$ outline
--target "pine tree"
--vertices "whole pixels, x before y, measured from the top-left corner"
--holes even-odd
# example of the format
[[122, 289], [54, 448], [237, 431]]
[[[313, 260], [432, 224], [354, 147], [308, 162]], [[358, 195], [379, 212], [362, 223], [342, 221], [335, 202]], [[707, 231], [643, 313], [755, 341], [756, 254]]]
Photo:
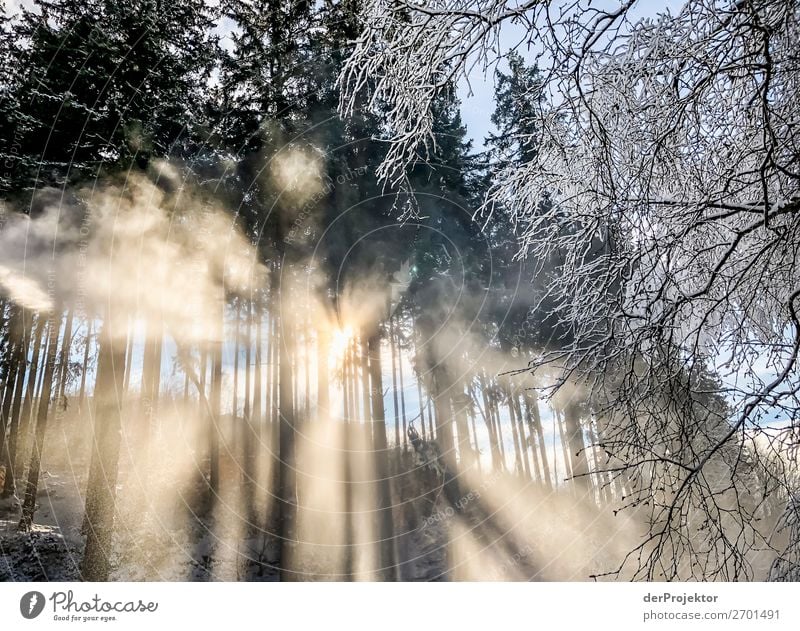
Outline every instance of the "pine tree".
[[536, 156], [538, 143], [536, 123], [538, 110], [543, 104], [542, 83], [538, 67], [526, 65], [524, 60], [518, 53], [511, 51], [507, 57], [509, 68], [508, 74], [498, 70], [496, 74], [495, 110], [491, 117], [491, 121], [498, 129], [498, 134], [490, 134], [488, 141], [496, 160], [502, 164], [513, 161], [519, 164], [531, 161]]
[[0, 198], [11, 190], [12, 180], [12, 167], [16, 160], [15, 157], [22, 149], [17, 127], [21, 111], [18, 93], [16, 89], [17, 75], [18, 71], [15, 62], [21, 53], [17, 48], [17, 41], [9, 18], [4, 10], [0, 14]]
[[146, 167], [152, 157], [184, 157], [203, 141], [204, 88], [214, 59], [214, 41], [208, 34], [212, 14], [202, 0], [168, 3], [151, 0], [134, 3], [121, 3], [108, 0], [35, 0], [37, 11], [23, 11], [21, 20], [12, 29], [13, 37], [22, 44], [12, 52], [15, 67], [20, 68], [12, 83], [14, 99], [21, 108], [13, 123], [13, 145], [20, 149], [11, 156], [7, 190], [71, 183], [133, 166]]

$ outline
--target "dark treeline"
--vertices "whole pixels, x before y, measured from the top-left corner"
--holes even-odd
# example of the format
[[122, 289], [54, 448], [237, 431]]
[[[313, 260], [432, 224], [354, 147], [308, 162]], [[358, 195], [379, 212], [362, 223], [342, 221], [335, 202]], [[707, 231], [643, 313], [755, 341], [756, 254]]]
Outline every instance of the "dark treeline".
[[[479, 151], [469, 144], [453, 87], [436, 102], [435, 144], [394, 188], [374, 174], [386, 151], [380, 117], [367, 110], [348, 120], [339, 117], [336, 76], [358, 31], [357, 2], [228, 1], [213, 8], [202, 0], [115, 2], [104, 0], [36, 0], [34, 7], [0, 23], [0, 188], [4, 244], [16, 243], [0, 255], [0, 474], [3, 497], [17, 500], [19, 530], [35, 525], [48, 446], [65, 435], [85, 488], [79, 577], [107, 581], [115, 567], [113, 542], [122, 516], [118, 504], [139, 496], [142, 507], [160, 486], [176, 487], [186, 515], [209, 524], [231, 492], [239, 496], [243, 540], [262, 540], [270, 551], [252, 562], [246, 576], [314, 577], [408, 579], [415, 533], [441, 496], [471, 521], [480, 541], [503, 539], [485, 518], [491, 507], [459, 506], [464, 495], [494, 475], [595, 508], [645, 503], [647, 483], [614, 466], [614, 453], [604, 447], [603, 410], [577, 387], [547, 400], [541, 394], [546, 376], [524, 373], [528, 359], [542, 348], [569, 344], [569, 328], [532, 308], [546, 303], [546, 277], [531, 278], [529, 263], [517, 260], [513, 226], [500, 207], [490, 216], [478, 212], [489, 182], [487, 164], [527, 159], [537, 148], [508, 141], [526, 129], [525, 100], [539, 75], [516, 56], [498, 77], [494, 121], [500, 132]], [[52, 288], [40, 263], [86, 266], [93, 284], [109, 256], [98, 194], [112, 192], [134, 213], [156, 206], [165, 211], [169, 228], [190, 234], [188, 253], [208, 268], [200, 279], [180, 267], [188, 285], [219, 287], [193, 325], [171, 319], [170, 286], [151, 270], [145, 251], [135, 291], [155, 294], [154, 302], [128, 301], [130, 276], [114, 277], [102, 298], [58, 280]], [[327, 482], [336, 498], [337, 561], [319, 560], [326, 541], [315, 539], [314, 485], [328, 459], [338, 462]], [[246, 283], [230, 282], [228, 246], [244, 253]], [[168, 463], [191, 462], [190, 475], [166, 482]], [[71, 231], [89, 240], [86, 249], [60, 239]], [[215, 247], [218, 228], [240, 236]], [[724, 400], [709, 396], [712, 414], [724, 415]], [[212, 209], [224, 208], [225, 222], [206, 221]], [[21, 225], [34, 236], [21, 242]]]

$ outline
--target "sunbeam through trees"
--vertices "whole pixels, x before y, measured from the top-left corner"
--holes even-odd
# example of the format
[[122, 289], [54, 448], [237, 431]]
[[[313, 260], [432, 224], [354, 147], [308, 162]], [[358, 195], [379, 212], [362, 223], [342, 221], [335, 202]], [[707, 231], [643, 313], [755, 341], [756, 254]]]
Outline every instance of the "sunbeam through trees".
[[260, 0], [34, 0], [6, 6], [0, 18], [0, 576], [7, 581], [427, 581], [798, 580], [800, 576], [800, 368], [800, 68], [795, 48], [800, 32], [800, 5], [789, 0], [688, 1], [671, 11], [633, 2], [343, 0], [319, 2]]

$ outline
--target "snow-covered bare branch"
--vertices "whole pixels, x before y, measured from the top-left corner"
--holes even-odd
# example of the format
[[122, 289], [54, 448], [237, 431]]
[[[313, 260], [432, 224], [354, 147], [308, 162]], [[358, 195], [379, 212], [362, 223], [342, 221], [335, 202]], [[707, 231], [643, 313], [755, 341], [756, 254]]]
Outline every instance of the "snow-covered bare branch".
[[[800, 38], [800, 4], [784, 0], [688, 0], [680, 11], [642, 17], [649, 9], [634, 2], [605, 3], [601, 9], [588, 2], [514, 2], [503, 0], [443, 0], [425, 3], [369, 0], [364, 9], [366, 26], [342, 75], [344, 112], [352, 109], [356, 94], [369, 89], [373, 104], [386, 111], [391, 145], [380, 175], [394, 180], [432, 143], [430, 103], [446, 82], [465, 80], [503, 56], [501, 30], [505, 23], [523, 23], [529, 36], [516, 45], [538, 51], [542, 94], [530, 94], [538, 109], [536, 151], [528, 162], [507, 164], [495, 173], [485, 209], [510, 214], [519, 228], [520, 256], [531, 257], [551, 279], [545, 304], [566, 332], [559, 343], [544, 349], [532, 369], [556, 365], [561, 370], [553, 389], [580, 382], [610, 430], [617, 457], [639, 466], [658, 461], [661, 475], [651, 466], [645, 477], [664, 485], [663, 500], [654, 499], [652, 557], [639, 551], [652, 579], [678, 523], [692, 519], [685, 505], [730, 517], [721, 499], [731, 486], [709, 482], [709, 469], [733, 479], [763, 451], [754, 445], [776, 425], [796, 425], [800, 416], [800, 316], [800, 60], [795, 49]], [[708, 369], [722, 377], [716, 387], [730, 408], [723, 421], [711, 423], [696, 407], [709, 394]], [[731, 561], [741, 541], [732, 541], [729, 548], [715, 551], [729, 577], [747, 570]], [[686, 417], [707, 426], [701, 442], [685, 437]], [[692, 576], [692, 570], [659, 567], [664, 576]], [[768, 459], [786, 459], [785, 446], [772, 451]], [[765, 474], [774, 486], [787, 486], [775, 475]], [[637, 433], [642, 418], [650, 419], [647, 431]], [[752, 519], [760, 508], [743, 509]]]

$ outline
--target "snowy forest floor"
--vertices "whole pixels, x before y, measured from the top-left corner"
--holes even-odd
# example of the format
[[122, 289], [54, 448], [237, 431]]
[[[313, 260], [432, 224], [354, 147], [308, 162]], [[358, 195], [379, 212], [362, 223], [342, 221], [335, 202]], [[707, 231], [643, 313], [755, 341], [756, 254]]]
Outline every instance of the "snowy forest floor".
[[[510, 472], [472, 471], [459, 476], [458, 498], [448, 498], [432, 472], [423, 470], [399, 450], [393, 452], [392, 481], [393, 518], [398, 579], [410, 581], [455, 580], [589, 580], [592, 575], [613, 571], [644, 530], [633, 513], [614, 514], [613, 507], [577, 497], [575, 483], [561, 484], [556, 492]], [[159, 436], [148, 456], [125, 454], [121, 457], [110, 581], [273, 581], [279, 578], [279, 547], [270, 527], [271, 512], [261, 485], [257, 486], [256, 501], [245, 501], [241, 471], [229, 461], [221, 467], [219, 491], [209, 506], [206, 480], [192, 450], [174, 436]], [[56, 423], [46, 445], [34, 523], [31, 533], [16, 532], [21, 512], [17, 496], [0, 502], [0, 581], [78, 580], [84, 537], [82, 530], [89, 448], [72, 421]], [[336, 539], [335, 515], [325, 504], [334, 487], [308, 485], [298, 517], [300, 546], [295, 563], [307, 580], [341, 580], [341, 539]], [[370, 551], [376, 547], [373, 509], [354, 503], [354, 577], [373, 581]], [[145, 475], [142, 462], [160, 462]], [[323, 479], [324, 471], [310, 472], [308, 478]], [[261, 471], [261, 481], [270, 479], [270, 471]]]

